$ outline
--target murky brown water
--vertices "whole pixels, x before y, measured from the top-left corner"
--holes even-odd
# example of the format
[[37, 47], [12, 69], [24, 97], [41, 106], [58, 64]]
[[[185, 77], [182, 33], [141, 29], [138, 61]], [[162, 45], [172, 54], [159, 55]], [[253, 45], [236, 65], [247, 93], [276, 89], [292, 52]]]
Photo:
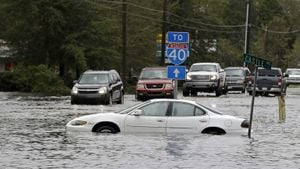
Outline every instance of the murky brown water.
[[[99, 135], [91, 133], [65, 133], [65, 123], [77, 116], [101, 112], [118, 110], [136, 104], [133, 95], [125, 95], [125, 105], [102, 106], [70, 105], [70, 97], [37, 97], [16, 93], [0, 93], [0, 168], [126, 168], [130, 169], [139, 168], [173, 168], [231, 168], [253, 168], [257, 169], [266, 168], [300, 168], [300, 88], [298, 89], [290, 89], [286, 98], [286, 104], [287, 118], [285, 123], [278, 123], [278, 103], [276, 97], [258, 97], [255, 101], [254, 118], [252, 138], [248, 140], [247, 136], [233, 135], [216, 136], [206, 135], [125, 135], [121, 134], [111, 135]], [[219, 98], [202, 96], [187, 98], [218, 108], [228, 114], [245, 118], [249, 118], [251, 97], [246, 94], [230, 94]]]

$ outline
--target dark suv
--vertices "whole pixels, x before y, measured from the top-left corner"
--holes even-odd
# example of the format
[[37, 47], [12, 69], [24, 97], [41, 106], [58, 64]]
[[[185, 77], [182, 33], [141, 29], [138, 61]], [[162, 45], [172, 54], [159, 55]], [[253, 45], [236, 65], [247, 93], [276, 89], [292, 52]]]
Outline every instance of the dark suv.
[[[256, 95], [262, 95], [266, 96], [270, 94], [277, 95], [281, 95], [282, 91], [282, 87], [284, 86], [283, 76], [282, 72], [280, 68], [276, 68], [268, 69], [259, 68], [258, 71], [258, 73], [256, 85]], [[253, 93], [253, 85], [255, 76], [254, 73], [253, 73], [249, 82], [249, 85], [247, 89], [248, 92], [251, 96]]]
[[143, 69], [142, 69], [136, 88], [136, 99], [139, 100], [144, 100], [150, 98], [162, 98], [160, 97], [174, 98], [174, 85], [173, 80], [167, 78], [167, 76], [166, 67], [147, 67]]
[[240, 91], [243, 93], [245, 93], [246, 87], [247, 85], [251, 74], [249, 69], [246, 67], [228, 67], [224, 69], [226, 73], [226, 77], [227, 89], [229, 91]]
[[112, 104], [113, 100], [120, 104], [123, 104], [124, 100], [124, 90], [122, 81], [117, 71], [113, 70], [107, 71], [90, 71], [90, 70], [83, 73], [78, 81], [75, 81], [75, 84], [72, 89], [71, 94], [71, 104]]

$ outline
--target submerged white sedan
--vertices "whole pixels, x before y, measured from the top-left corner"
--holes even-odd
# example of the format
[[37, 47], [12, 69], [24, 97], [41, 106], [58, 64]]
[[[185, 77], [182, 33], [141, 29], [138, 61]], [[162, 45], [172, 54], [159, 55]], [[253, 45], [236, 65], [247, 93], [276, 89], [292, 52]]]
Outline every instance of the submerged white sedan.
[[187, 100], [167, 99], [152, 99], [116, 113], [101, 113], [79, 117], [74, 119], [67, 123], [66, 127], [67, 131], [82, 131], [104, 133], [160, 133], [164, 134], [175, 133], [198, 133], [217, 134], [219, 135], [229, 133], [245, 133], [249, 125], [248, 120], [240, 118], [222, 114], [218, 111], [192, 101]]

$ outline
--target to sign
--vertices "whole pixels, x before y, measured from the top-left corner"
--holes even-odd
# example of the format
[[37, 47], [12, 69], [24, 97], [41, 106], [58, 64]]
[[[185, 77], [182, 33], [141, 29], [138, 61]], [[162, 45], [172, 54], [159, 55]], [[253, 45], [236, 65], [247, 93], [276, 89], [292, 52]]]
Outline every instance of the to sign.
[[254, 65], [263, 67], [267, 69], [271, 69], [272, 65], [272, 62], [264, 59], [253, 56], [248, 54], [244, 54], [244, 61], [247, 65], [250, 64], [254, 64]]
[[169, 32], [168, 31], [167, 36], [168, 43], [189, 43], [189, 33], [187, 32]]

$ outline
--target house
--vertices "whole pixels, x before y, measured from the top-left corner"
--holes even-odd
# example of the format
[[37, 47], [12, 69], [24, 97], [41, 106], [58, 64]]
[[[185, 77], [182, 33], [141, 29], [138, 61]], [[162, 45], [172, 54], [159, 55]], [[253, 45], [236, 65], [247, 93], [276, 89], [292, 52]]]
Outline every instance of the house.
[[13, 69], [15, 65], [14, 59], [11, 56], [11, 51], [7, 45], [5, 41], [0, 39], [0, 72], [13, 71]]

